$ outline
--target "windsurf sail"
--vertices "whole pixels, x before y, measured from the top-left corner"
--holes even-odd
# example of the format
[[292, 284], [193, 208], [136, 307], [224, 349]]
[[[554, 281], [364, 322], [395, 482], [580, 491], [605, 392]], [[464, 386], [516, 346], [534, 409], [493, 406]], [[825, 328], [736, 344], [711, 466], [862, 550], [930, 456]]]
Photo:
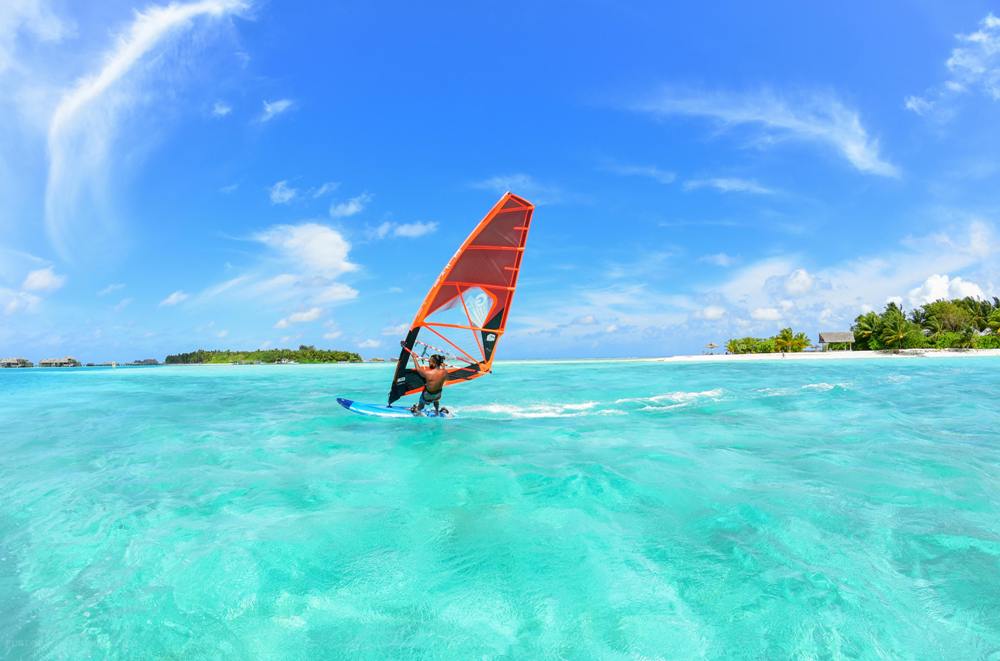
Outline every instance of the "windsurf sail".
[[472, 380], [490, 372], [497, 345], [504, 332], [518, 278], [534, 206], [527, 200], [508, 192], [499, 200], [468, 237], [444, 268], [422, 303], [404, 339], [388, 398], [390, 405], [402, 396], [420, 392], [425, 384], [421, 376], [408, 366], [411, 352], [419, 356], [444, 355], [448, 376], [445, 386]]

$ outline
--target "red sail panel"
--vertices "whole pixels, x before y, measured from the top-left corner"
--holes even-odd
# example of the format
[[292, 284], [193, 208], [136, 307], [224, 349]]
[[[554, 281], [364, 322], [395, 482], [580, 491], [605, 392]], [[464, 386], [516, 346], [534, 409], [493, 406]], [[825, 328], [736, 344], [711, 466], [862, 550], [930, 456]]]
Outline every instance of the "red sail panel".
[[446, 385], [468, 381], [490, 372], [497, 343], [504, 332], [517, 281], [534, 207], [529, 201], [507, 192], [472, 232], [447, 264], [425, 298], [404, 341], [389, 397], [390, 404], [401, 396], [418, 392], [423, 389], [422, 380], [408, 366], [411, 351], [420, 355], [445, 354], [449, 375]]

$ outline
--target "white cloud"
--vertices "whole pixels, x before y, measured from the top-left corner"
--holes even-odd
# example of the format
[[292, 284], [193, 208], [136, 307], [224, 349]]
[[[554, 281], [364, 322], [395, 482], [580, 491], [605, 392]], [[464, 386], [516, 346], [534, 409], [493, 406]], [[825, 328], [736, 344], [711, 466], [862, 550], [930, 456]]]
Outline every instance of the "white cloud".
[[297, 189], [288, 186], [287, 180], [281, 180], [272, 185], [269, 190], [269, 196], [272, 204], [286, 204], [290, 202], [297, 196]]
[[334, 340], [338, 338], [342, 335], [342, 331], [330, 331], [323, 334], [323, 338], [327, 340]]
[[737, 178], [717, 177], [718, 178], [694, 179], [686, 181], [683, 186], [685, 190], [694, 190], [702, 188], [712, 188], [725, 193], [733, 192], [757, 194], [762, 195], [770, 195], [776, 192], [759, 184], [755, 181]]
[[22, 288], [27, 291], [36, 291], [43, 292], [54, 291], [62, 287], [65, 283], [66, 277], [55, 273], [52, 267], [47, 267], [40, 269], [30, 271], [22, 284]]
[[239, 183], [234, 183], [227, 185], [223, 186], [218, 189], [220, 193], [226, 194], [230, 194], [236, 191], [239, 187]]
[[722, 306], [711, 305], [705, 307], [699, 311], [698, 316], [703, 319], [708, 320], [718, 320], [724, 317], [727, 311]]
[[340, 187], [340, 183], [331, 181], [332, 182], [326, 182], [315, 189], [312, 193], [314, 199], [324, 196], [335, 191]]
[[281, 99], [273, 101], [264, 100], [262, 114], [258, 117], [258, 121], [262, 123], [267, 122], [279, 115], [287, 111], [293, 107], [293, 101], [289, 99]]
[[127, 307], [133, 302], [133, 299], [128, 297], [120, 300], [113, 308], [114, 312], [118, 312], [123, 310]]
[[381, 342], [377, 340], [373, 339], [367, 339], [358, 343], [357, 347], [364, 349], [372, 349], [381, 346]]
[[662, 184], [670, 184], [676, 180], [676, 175], [674, 172], [663, 170], [655, 166], [647, 165], [633, 165], [613, 164], [607, 168], [610, 172], [625, 176], [636, 176], [649, 178]]
[[133, 22], [117, 39], [113, 47], [106, 53], [100, 70], [81, 78], [59, 101], [48, 125], [48, 144], [49, 166], [45, 198], [45, 227], [55, 249], [67, 260], [73, 256], [72, 246], [85, 243], [92, 245], [109, 230], [111, 220], [105, 183], [112, 179], [107, 171], [113, 142], [120, 125], [119, 116], [148, 94], [137, 89], [138, 82], [134, 77], [124, 82], [141, 61], [168, 37], [179, 32], [200, 17], [219, 17], [241, 11], [247, 7], [245, 0], [202, 0], [197, 2], [156, 5], [135, 13]]
[[530, 198], [535, 204], [554, 204], [562, 201], [565, 197], [563, 191], [556, 187], [539, 182], [529, 175], [522, 173], [515, 173], [504, 175], [496, 175], [472, 184], [473, 188], [493, 191], [498, 194], [512, 192], [518, 195]]
[[286, 328], [291, 325], [316, 321], [322, 315], [323, 311], [320, 307], [314, 307], [307, 310], [297, 312], [279, 320], [274, 327], [280, 329]]
[[805, 270], [800, 268], [789, 274], [785, 281], [784, 286], [785, 291], [790, 295], [795, 296], [801, 296], [807, 293], [812, 289], [814, 282], [813, 277]]
[[[799, 258], [794, 255], [771, 257], [739, 269], [726, 281], [702, 291], [702, 296], [720, 296], [732, 306], [747, 310], [783, 310], [785, 320], [797, 325], [814, 323], [822, 315], [824, 324], [840, 323], [847, 324], [859, 313], [869, 309], [881, 309], [887, 299], [903, 301], [899, 294], [908, 292], [912, 303], [938, 297], [993, 295], [992, 286], [982, 286], [965, 278], [978, 274], [985, 276], [976, 280], [990, 282], [989, 273], [1000, 256], [1000, 244], [993, 226], [981, 220], [973, 220], [964, 224], [951, 220], [946, 233], [908, 238], [878, 254], [857, 257], [807, 272], [798, 266]], [[927, 274], [947, 274], [961, 272], [961, 277]], [[749, 317], [761, 320], [759, 312]], [[794, 306], [787, 298], [794, 297]]]
[[55, 43], [61, 41], [74, 27], [54, 14], [43, 0], [7, 0], [0, 8], [0, 74], [15, 65], [15, 52], [19, 36], [30, 35], [43, 42]]
[[734, 265], [736, 262], [736, 258], [725, 253], [717, 253], [715, 254], [705, 255], [700, 258], [699, 261], [721, 267], [728, 267]]
[[922, 285], [910, 290], [908, 298], [911, 306], [916, 307], [939, 300], [970, 297], [984, 300], [985, 296], [982, 288], [977, 284], [958, 277], [951, 278], [947, 275], [934, 274], [928, 277]]
[[932, 110], [933, 104], [925, 98], [917, 96], [909, 96], [904, 99], [904, 107], [909, 110], [919, 115], [926, 115]]
[[24, 292], [16, 291], [0, 287], [0, 307], [2, 307], [5, 315], [13, 315], [20, 312], [33, 312], [41, 302], [40, 297]]
[[970, 34], [957, 35], [957, 39], [964, 45], [954, 49], [946, 64], [953, 77], [950, 81], [965, 89], [979, 87], [994, 100], [1000, 100], [1000, 19], [990, 13], [980, 23], [980, 29]]
[[374, 233], [377, 238], [381, 239], [389, 237], [398, 238], [416, 238], [435, 232], [438, 226], [437, 222], [419, 222], [400, 224], [387, 221], [381, 224], [375, 229]]
[[409, 330], [411, 326], [407, 323], [387, 327], [383, 329], [381, 334], [384, 336], [400, 336], [406, 334]]
[[912, 95], [905, 98], [904, 106], [918, 115], [929, 115], [936, 112], [941, 118], [948, 118], [947, 102], [959, 95], [980, 92], [994, 100], [1000, 100], [1000, 18], [990, 13], [980, 21], [978, 30], [968, 34], [955, 35], [958, 44], [951, 52], [945, 63], [949, 76], [942, 84], [929, 88], [922, 96]]
[[174, 306], [188, 299], [189, 295], [182, 291], [178, 290], [173, 292], [160, 302], [159, 306]]
[[771, 321], [781, 320], [782, 314], [778, 309], [771, 307], [766, 307], [764, 308], [755, 308], [751, 313], [751, 317], [756, 320]]
[[215, 334], [217, 338], [222, 339], [228, 336], [229, 335], [229, 331], [224, 329], [219, 331]]
[[220, 101], [216, 101], [213, 106], [212, 111], [212, 115], [216, 117], [224, 117], [230, 114], [233, 108], [224, 102]]
[[271, 227], [254, 235], [253, 239], [268, 246], [280, 254], [290, 263], [299, 265], [313, 272], [332, 277], [356, 270], [357, 266], [349, 261], [350, 243], [337, 231], [327, 226], [316, 223], [305, 223], [298, 225], [280, 225]]
[[858, 113], [831, 94], [801, 94], [794, 97], [784, 97], [768, 92], [748, 94], [693, 92], [668, 90], [637, 106], [637, 110], [656, 115], [684, 115], [706, 117], [717, 121], [724, 127], [748, 126], [764, 131], [758, 144], [767, 145], [783, 140], [794, 140], [824, 145], [834, 150], [861, 172], [885, 176], [898, 176], [898, 168], [881, 157], [878, 141], [870, 137], [861, 123]]
[[349, 258], [351, 245], [339, 231], [318, 223], [308, 222], [296, 225], [277, 225], [258, 232], [249, 238], [269, 249], [250, 269], [241, 274], [206, 288], [196, 297], [200, 304], [216, 301], [224, 292], [227, 300], [252, 301], [255, 306], [286, 307], [292, 303], [307, 306], [323, 306], [350, 301], [358, 297], [359, 292], [348, 284], [338, 281], [339, 277], [358, 268]]
[[372, 195], [366, 192], [350, 199], [344, 202], [335, 203], [330, 206], [329, 215], [334, 218], [344, 218], [353, 216], [363, 211], [366, 206], [372, 199]]
[[335, 282], [331, 284], [323, 287], [312, 297], [313, 302], [324, 304], [329, 304], [351, 300], [357, 298], [359, 292], [355, 289], [345, 284]]
[[122, 283], [112, 283], [97, 292], [97, 296], [102, 297], [119, 290], [123, 289], [126, 285]]

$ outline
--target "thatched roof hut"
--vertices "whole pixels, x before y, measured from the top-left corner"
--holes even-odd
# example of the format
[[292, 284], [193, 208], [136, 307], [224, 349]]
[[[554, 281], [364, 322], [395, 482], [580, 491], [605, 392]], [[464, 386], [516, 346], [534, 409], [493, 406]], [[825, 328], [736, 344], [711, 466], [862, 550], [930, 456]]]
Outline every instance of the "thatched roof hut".
[[823, 351], [829, 350], [829, 345], [838, 344], [843, 344], [852, 349], [855, 341], [853, 332], [847, 331], [837, 332], [831, 331], [819, 332], [819, 343]]

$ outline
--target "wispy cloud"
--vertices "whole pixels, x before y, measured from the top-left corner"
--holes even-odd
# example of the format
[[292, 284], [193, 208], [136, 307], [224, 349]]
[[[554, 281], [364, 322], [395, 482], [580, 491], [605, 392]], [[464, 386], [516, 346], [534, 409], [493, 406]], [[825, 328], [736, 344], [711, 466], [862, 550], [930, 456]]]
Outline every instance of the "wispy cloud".
[[225, 299], [263, 301], [267, 304], [284, 306], [292, 301], [313, 306], [320, 306], [341, 303], [358, 298], [359, 291], [337, 279], [344, 274], [357, 270], [357, 265], [350, 260], [351, 245], [339, 231], [313, 221], [296, 225], [277, 225], [253, 234], [249, 239], [266, 247], [267, 253], [261, 256], [256, 264], [243, 273], [207, 288], [198, 295], [196, 300], [200, 303], [217, 302], [224, 293]]
[[764, 133], [758, 144], [765, 145], [784, 140], [795, 140], [823, 145], [837, 152], [859, 171], [871, 174], [894, 177], [899, 175], [898, 169], [881, 156], [878, 141], [868, 135], [856, 111], [848, 107], [834, 95], [826, 93], [801, 94], [785, 97], [769, 92], [743, 94], [700, 91], [685, 91], [668, 89], [635, 106], [636, 110], [659, 116], [682, 115], [705, 117], [713, 120], [725, 127], [748, 126]]
[[232, 112], [232, 107], [224, 102], [218, 101], [214, 103], [211, 113], [214, 117], [224, 117], [228, 115]]
[[438, 226], [437, 222], [423, 222], [405, 223], [401, 224], [387, 221], [380, 224], [374, 231], [376, 238], [381, 239], [390, 237], [395, 238], [418, 238], [432, 233], [436, 231]]
[[729, 267], [735, 264], [737, 260], [736, 258], [725, 253], [718, 253], [701, 256], [698, 261], [721, 267]]
[[332, 204], [329, 209], [329, 215], [333, 218], [344, 218], [356, 215], [364, 210], [367, 204], [371, 201], [373, 196], [366, 192], [346, 201]]
[[335, 191], [339, 188], [340, 184], [339, 182], [332, 181], [324, 183], [311, 192], [314, 199], [322, 197]]
[[188, 294], [180, 290], [173, 292], [160, 302], [159, 306], [175, 306], [189, 298]]
[[22, 289], [26, 291], [39, 292], [49, 292], [54, 291], [62, 287], [65, 283], [66, 277], [62, 275], [56, 274], [52, 266], [31, 271], [27, 275], [22, 285]]
[[286, 98], [272, 101], [263, 100], [263, 109], [261, 114], [257, 120], [262, 123], [268, 122], [291, 109], [295, 103], [291, 100]]
[[6, 3], [0, 10], [0, 74], [14, 65], [14, 53], [18, 37], [22, 34], [28, 34], [43, 42], [55, 43], [63, 39], [72, 29], [72, 24], [62, 19], [52, 12], [47, 2], [39, 0], [16, 0]]
[[606, 167], [607, 171], [624, 176], [635, 176], [648, 178], [662, 184], [669, 184], [674, 182], [677, 177], [676, 173], [664, 170], [652, 165], [629, 165], [613, 163]]
[[685, 181], [683, 188], [688, 191], [706, 188], [711, 188], [724, 193], [746, 193], [762, 195], [771, 195], [776, 192], [772, 189], [768, 188], [752, 180], [730, 177], [714, 177], [716, 178], [693, 179]]
[[904, 100], [904, 106], [918, 115], [936, 114], [939, 118], [947, 118], [949, 111], [941, 106], [957, 95], [980, 92], [995, 101], [1000, 100], [1000, 18], [990, 13], [979, 22], [979, 29], [971, 33], [955, 35], [958, 42], [945, 63], [949, 76], [943, 83], [930, 88], [921, 95], [908, 96]]
[[297, 312], [279, 320], [274, 326], [276, 329], [283, 329], [295, 324], [299, 324], [311, 322], [318, 320], [324, 311], [319, 307], [313, 307], [303, 311]]
[[371, 339], [367, 339], [358, 343], [357, 346], [362, 349], [371, 349], [378, 348], [381, 344], [380, 340]]
[[71, 258], [72, 232], [87, 233], [88, 243], [93, 243], [100, 229], [108, 230], [110, 222], [105, 186], [110, 149], [118, 131], [120, 114], [132, 106], [140, 96], [135, 77], [129, 77], [130, 85], [123, 82], [142, 60], [170, 36], [179, 33], [196, 19], [204, 17], [220, 17], [244, 10], [249, 5], [243, 0], [203, 0], [198, 2], [155, 5], [136, 13], [132, 24], [119, 35], [114, 45], [105, 55], [101, 69], [80, 79], [59, 101], [48, 125], [49, 167], [45, 200], [45, 220], [47, 232], [56, 250], [66, 259]]
[[97, 297], [102, 297], [119, 290], [123, 289], [126, 285], [122, 283], [113, 283], [108, 285], [96, 293]]
[[41, 302], [41, 297], [21, 291], [17, 291], [2, 287], [0, 287], [0, 306], [3, 310], [5, 315], [12, 315], [24, 312], [34, 312]]
[[564, 201], [566, 197], [565, 192], [555, 186], [541, 183], [531, 176], [523, 172], [503, 175], [497, 175], [471, 184], [473, 188], [493, 191], [498, 194], [512, 192], [530, 199], [533, 203], [542, 205], [549, 204], [554, 204]]
[[114, 312], [119, 312], [123, 310], [133, 302], [133, 298], [127, 297], [120, 300], [113, 308]]
[[289, 186], [287, 180], [282, 180], [277, 182], [269, 188], [269, 196], [272, 204], [287, 204], [296, 198], [298, 192], [296, 189]]
[[406, 323], [395, 325], [384, 328], [381, 333], [384, 336], [400, 336], [408, 332], [410, 325]]

